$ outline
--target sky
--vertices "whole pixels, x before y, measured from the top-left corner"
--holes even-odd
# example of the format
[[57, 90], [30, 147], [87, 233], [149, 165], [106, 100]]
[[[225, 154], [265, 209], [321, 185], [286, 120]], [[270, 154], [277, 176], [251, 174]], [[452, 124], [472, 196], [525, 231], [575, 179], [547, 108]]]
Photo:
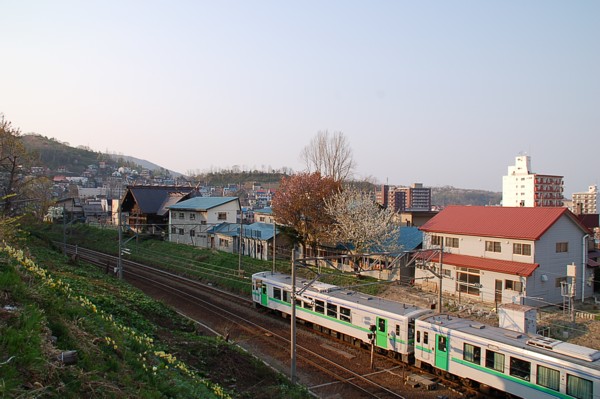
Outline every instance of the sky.
[[35, 133], [77, 146], [141, 158], [183, 174], [222, 169], [304, 169], [299, 153], [319, 131], [342, 132], [350, 144], [357, 165], [355, 177], [393, 185], [408, 185], [418, 182], [430, 187], [449, 185], [460, 188], [502, 191], [502, 177], [519, 154], [531, 155], [532, 172], [564, 176], [566, 197], [600, 183], [598, 161], [600, 113], [600, 1], [507, 0], [503, 1], [427, 1], [280, 0], [158, 1], [2, 0], [0, 4], [0, 113], [24, 134]]

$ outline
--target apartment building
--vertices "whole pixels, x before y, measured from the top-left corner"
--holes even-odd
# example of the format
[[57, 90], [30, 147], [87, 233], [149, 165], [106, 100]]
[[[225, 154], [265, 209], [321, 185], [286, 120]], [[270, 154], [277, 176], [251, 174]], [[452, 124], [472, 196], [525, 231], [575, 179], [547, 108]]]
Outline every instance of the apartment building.
[[502, 206], [507, 207], [563, 207], [563, 195], [564, 185], [563, 176], [540, 174], [531, 171], [531, 158], [527, 155], [516, 156], [515, 165], [508, 166], [508, 174], [503, 177]]
[[587, 192], [574, 193], [572, 197], [572, 205], [571, 210], [576, 214], [582, 215], [587, 214], [598, 214], [598, 190], [596, 185], [590, 185]]

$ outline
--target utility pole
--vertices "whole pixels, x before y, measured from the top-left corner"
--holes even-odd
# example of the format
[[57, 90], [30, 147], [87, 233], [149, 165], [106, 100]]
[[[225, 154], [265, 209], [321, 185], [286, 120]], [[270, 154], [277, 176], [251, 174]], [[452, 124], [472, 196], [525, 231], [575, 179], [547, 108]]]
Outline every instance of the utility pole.
[[443, 242], [442, 240], [439, 256], [439, 282], [438, 303], [438, 312], [436, 313], [441, 313], [442, 311], [442, 288], [443, 274], [444, 276], [443, 269]]
[[276, 257], [276, 227], [274, 219], [272, 220], [273, 224], [273, 257], [272, 264], [273, 262], [272, 272], [275, 273]]
[[295, 245], [292, 254], [292, 258], [291, 271], [292, 275], [291, 282], [291, 337], [290, 341], [291, 343], [290, 353], [291, 361], [291, 368], [290, 372], [292, 385], [296, 383], [296, 285], [295, 262]]
[[241, 277], [242, 273], [241, 271], [242, 255], [242, 251], [243, 247], [242, 244], [243, 236], [243, 232], [242, 215], [240, 218], [240, 225], [239, 244], [239, 251], [238, 262], [238, 277]]
[[117, 268], [118, 274], [118, 278], [121, 279], [123, 278], [122, 255], [122, 230], [121, 223], [122, 225], [121, 214], [122, 210], [121, 205], [121, 199], [119, 199], [118, 210], [118, 240], [119, 244], [118, 251], [118, 263]]

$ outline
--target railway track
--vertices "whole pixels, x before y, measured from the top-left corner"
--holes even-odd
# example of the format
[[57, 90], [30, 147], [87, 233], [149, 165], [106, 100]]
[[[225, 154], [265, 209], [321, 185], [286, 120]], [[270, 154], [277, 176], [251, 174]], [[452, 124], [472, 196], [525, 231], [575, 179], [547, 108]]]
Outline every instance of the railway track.
[[[253, 301], [195, 280], [153, 267], [122, 259], [124, 275], [127, 279], [139, 282], [190, 303], [196, 308], [221, 319], [227, 331], [225, 339], [232, 333], [236, 335], [235, 341], [247, 344], [250, 340], [267, 341], [279, 355], [281, 361], [286, 361], [282, 355], [290, 357], [290, 337], [282, 333], [280, 328], [266, 327], [261, 323], [250, 320], [247, 309], [253, 305]], [[394, 389], [379, 383], [372, 379], [377, 373], [358, 372], [340, 364], [338, 360], [332, 360], [304, 345], [296, 344], [297, 362], [302, 365], [303, 369], [307, 366], [330, 378], [315, 386], [310, 389], [320, 397], [320, 392], [327, 396], [326, 392], [334, 391], [339, 395], [341, 391], [343, 397], [370, 398], [406, 398], [401, 394], [397, 393]], [[67, 255], [77, 255], [78, 259], [95, 265], [109, 272], [113, 272], [111, 265], [116, 265], [117, 257], [84, 248], [66, 245]], [[401, 366], [395, 365], [378, 373], [392, 373]], [[194, 321], [198, 322], [193, 316], [185, 315]], [[241, 309], [246, 309], [245, 313], [240, 314]], [[229, 305], [226, 309], [224, 303]]]

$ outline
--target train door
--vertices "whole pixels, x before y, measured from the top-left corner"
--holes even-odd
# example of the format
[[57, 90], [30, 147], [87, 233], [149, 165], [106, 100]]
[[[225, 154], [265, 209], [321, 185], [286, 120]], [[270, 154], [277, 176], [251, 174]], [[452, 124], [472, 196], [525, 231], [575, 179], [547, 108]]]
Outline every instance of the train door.
[[376, 340], [376, 344], [377, 346], [382, 348], [387, 349], [387, 320], [383, 318], [377, 317], [377, 325]]
[[448, 364], [449, 352], [448, 354], [449, 346], [449, 340], [447, 336], [439, 334], [436, 334], [435, 351], [435, 367], [447, 371], [448, 369]]
[[265, 306], [265, 308], [268, 304], [267, 283], [266, 285], [263, 281], [261, 289], [261, 305]]

